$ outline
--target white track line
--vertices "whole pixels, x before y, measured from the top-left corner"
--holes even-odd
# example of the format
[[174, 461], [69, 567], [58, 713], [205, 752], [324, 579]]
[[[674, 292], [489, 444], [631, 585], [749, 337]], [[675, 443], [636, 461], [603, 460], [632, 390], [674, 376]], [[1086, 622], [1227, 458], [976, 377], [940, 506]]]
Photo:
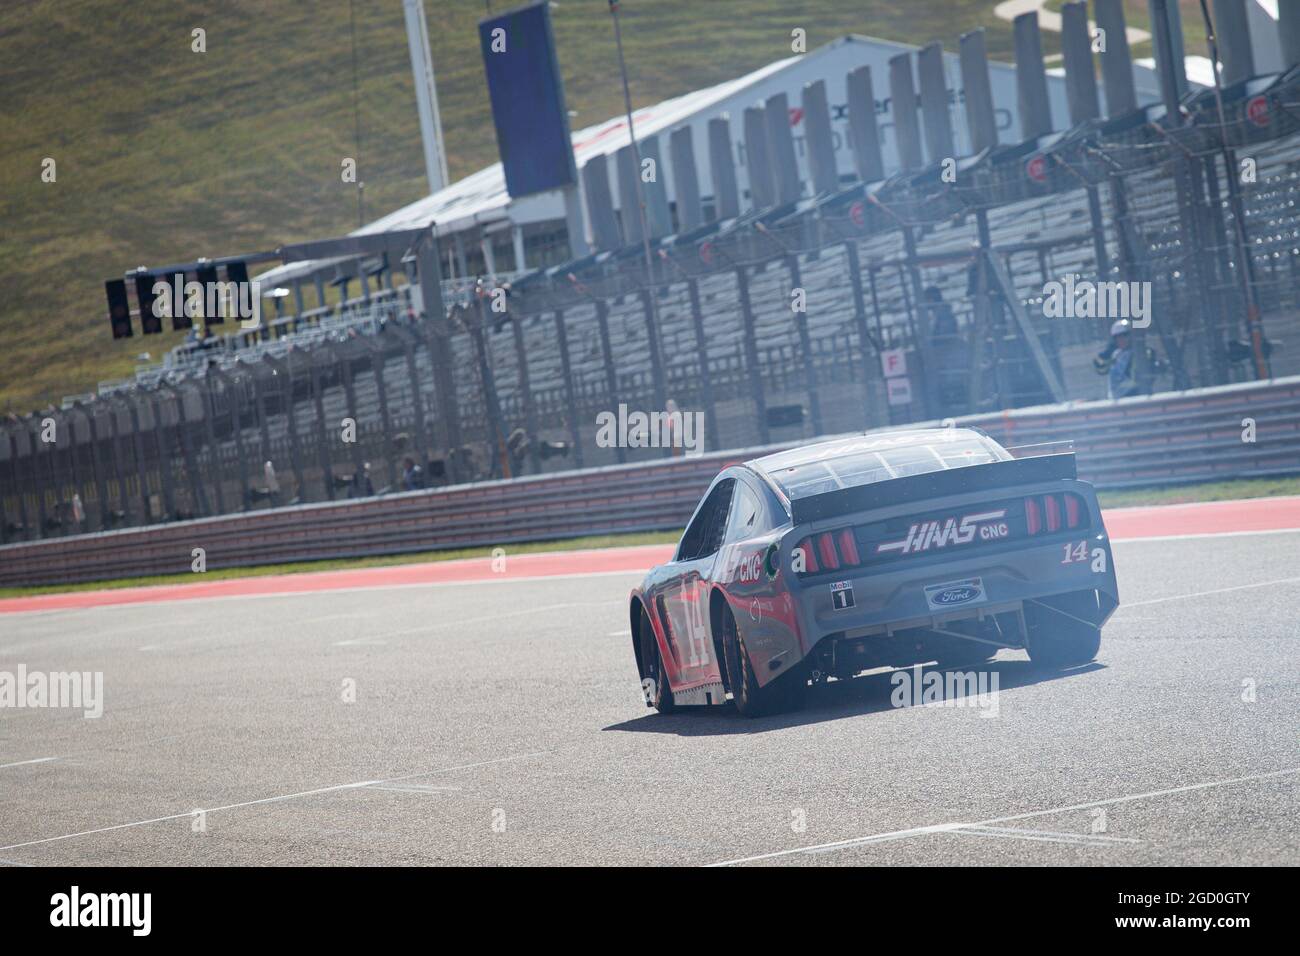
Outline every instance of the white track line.
[[474, 768], [504, 762], [542, 756], [547, 752], [535, 752], [473, 763], [442, 768], [378, 780], [370, 780], [263, 798], [211, 808], [198, 808], [190, 811], [29, 841], [0, 847], [0, 851], [10, 850], [158, 823], [189, 818], [199, 809], [206, 814], [285, 801], [329, 793], [375, 787], [384, 784], [394, 783], [434, 774]]
[[1300, 577], [1289, 578], [1209, 590], [1142, 601], [1122, 603], [1120, 607], [1116, 612], [1125, 608], [1133, 608], [1198, 597], [1232, 592], [1249, 589], [1279, 585], [1300, 583]]
[[0, 765], [0, 769], [37, 764], [53, 761], [60, 759], [59, 757], [47, 757], [43, 758], [38, 758]]
[[1280, 528], [1276, 529], [1189, 533], [1165, 535], [1143, 536], [1111, 538], [1113, 544], [1129, 544], [1222, 538], [1286, 534], [1300, 534], [1300, 528]]
[[971, 823], [951, 823], [918, 827], [840, 841], [767, 853], [710, 864], [715, 867], [736, 865], [808, 853], [823, 853], [856, 846], [908, 838], [915, 836], [989, 826], [1020, 820], [1195, 791], [1245, 782], [1267, 779], [1300, 773], [1300, 767], [1136, 794], [994, 818]]
[[1089, 833], [1075, 833], [1056, 831], [1029, 830], [1018, 828], [986, 826], [988, 827], [974, 826], [947, 831], [954, 834], [987, 837], [1019, 839], [1036, 841], [1066, 843], [1076, 845], [1091, 845], [1102, 846], [1143, 843], [1140, 839], [1111, 837]]

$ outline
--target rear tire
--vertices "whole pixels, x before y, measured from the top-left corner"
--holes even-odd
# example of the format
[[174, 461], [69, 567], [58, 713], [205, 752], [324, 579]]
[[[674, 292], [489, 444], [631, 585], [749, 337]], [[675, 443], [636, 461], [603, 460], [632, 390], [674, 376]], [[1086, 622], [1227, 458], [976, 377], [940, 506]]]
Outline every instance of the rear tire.
[[759, 686], [730, 608], [726, 607], [722, 613], [722, 640], [727, 682], [736, 710], [745, 717], [757, 717], [802, 708], [807, 687], [807, 676], [802, 662], [764, 687]]
[[1045, 604], [1037, 604], [1025, 609], [1027, 629], [1026, 649], [1033, 664], [1050, 669], [1061, 669], [1086, 664], [1095, 658], [1099, 650], [1101, 639], [1101, 628], [1087, 622], [1086, 616], [1095, 611], [1095, 599], [1089, 591], [1084, 593], [1092, 600], [1092, 607], [1082, 595], [1066, 595], [1054, 602], [1062, 604], [1059, 609]]
[[642, 673], [642, 688], [647, 704], [657, 710], [661, 714], [669, 714], [677, 710], [673, 694], [664, 670], [663, 661], [648, 613], [642, 607], [639, 624], [639, 642]]

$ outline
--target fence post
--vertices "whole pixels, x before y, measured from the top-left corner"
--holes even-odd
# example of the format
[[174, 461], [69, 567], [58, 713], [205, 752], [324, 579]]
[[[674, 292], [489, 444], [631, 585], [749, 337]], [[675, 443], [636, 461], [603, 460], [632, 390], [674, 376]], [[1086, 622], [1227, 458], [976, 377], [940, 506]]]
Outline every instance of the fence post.
[[171, 462], [174, 453], [170, 442], [167, 437], [167, 431], [165, 417], [162, 412], [162, 404], [156, 392], [150, 396], [151, 412], [154, 418], [156, 443], [159, 453], [159, 466], [160, 480], [163, 496], [164, 520], [176, 518], [177, 513], [174, 492], [174, 485]]
[[332, 459], [324, 419], [323, 396], [323, 386], [321, 378], [320, 364], [316, 352], [309, 355], [313, 402], [315, 409], [315, 420], [317, 436], [318, 461], [322, 472], [322, 479], [327, 499], [331, 501], [335, 500], [334, 478], [332, 470]]
[[560, 355], [570, 438], [573, 447], [575, 464], [578, 469], [584, 467], [577, 405], [574, 386], [572, 366], [564, 310], [556, 310], [555, 321], [558, 347]]
[[217, 376], [222, 383], [231, 419], [232, 434], [238, 460], [240, 484], [240, 501], [239, 510], [247, 511], [249, 507], [249, 472], [246, 451], [244, 444], [242, 430], [242, 401], [237, 381], [223, 371], [218, 371]]
[[347, 417], [353, 421], [355, 427], [354, 440], [350, 443], [349, 455], [353, 469], [353, 478], [364, 473], [364, 457], [359, 439], [360, 423], [358, 417], [351, 357], [347, 352], [346, 345], [328, 347], [328, 353], [333, 359], [344, 388]]
[[411, 332], [407, 329], [397, 328], [397, 333], [403, 349], [412, 396], [417, 448], [413, 457], [423, 466], [425, 476], [431, 480], [429, 451], [430, 445], [424, 412], [424, 403], [420, 388], [420, 378], [415, 354], [416, 342]]
[[[107, 530], [106, 517], [107, 489], [100, 449], [97, 417], [93, 408], [86, 406], [82, 401], [76, 401], [73, 407], [85, 417], [90, 437], [92, 481], [95, 487], [99, 513], [99, 530]], [[0, 524], [3, 524], [3, 516], [0, 516]]]
[[375, 380], [383, 440], [383, 451], [387, 484], [389, 490], [396, 490], [398, 485], [398, 472], [396, 467], [391, 424], [391, 417], [388, 405], [386, 384], [384, 376], [386, 361], [386, 350], [383, 337], [375, 336], [370, 343], [370, 359]]
[[870, 383], [868, 346], [874, 348], [878, 357], [881, 345], [871, 334], [867, 321], [864, 291], [861, 273], [860, 257], [856, 242], [849, 240], [844, 245], [847, 258], [854, 310], [854, 324], [858, 335], [863, 387], [863, 419], [864, 427], [870, 427], [870, 420], [868, 411], [872, 397]]
[[512, 311], [508, 316], [511, 326], [514, 345], [516, 353], [517, 379], [523, 409], [528, 442], [529, 463], [534, 473], [540, 473], [542, 469], [538, 445], [540, 440], [538, 420], [528, 365], [528, 356], [524, 340], [521, 316]]
[[697, 279], [690, 277], [687, 281], [687, 287], [697, 355], [699, 359], [701, 397], [706, 417], [706, 439], [710, 447], [715, 450], [721, 447], [716, 418], [716, 407], [708, 361], [707, 335], [705, 330]]
[[[608, 322], [608, 308], [604, 300], [596, 300], [596, 317], [605, 371], [607, 392], [612, 409], [616, 415], [620, 404], [616, 369], [614, 364]], [[626, 461], [626, 450], [623, 442], [616, 442], [616, 456], [620, 465]]]
[[129, 402], [133, 441], [135, 472], [139, 476], [142, 524], [149, 524], [154, 518], [149, 498], [146, 479], [147, 465], [140, 411], [142, 406], [143, 396], [137, 393], [135, 400]]
[[[14, 467], [15, 457], [10, 434], [7, 426], [0, 420], [0, 447], [4, 451], [3, 460], [9, 466], [5, 469], [9, 472], [9, 483], [16, 498], [20, 494]], [[9, 525], [8, 510], [5, 504], [5, 495], [0, 487], [0, 544], [9, 542]]]
[[[199, 515], [206, 516], [213, 514], [206, 492], [206, 485], [200, 478], [192, 443], [192, 438], [187, 423], [183, 391], [175, 386], [163, 386], [173, 395], [177, 410], [177, 430], [180, 436], [187, 475], [191, 486], [195, 508]], [[132, 418], [137, 445], [137, 461], [143, 463], [142, 440], [138, 426], [138, 417], [132, 405]], [[219, 469], [214, 476], [214, 482], [219, 496], [221, 477]], [[212, 416], [209, 408], [205, 407], [204, 412], [210, 428]], [[145, 511], [146, 523], [148, 519], [148, 507], [146, 498]]]
[[[651, 368], [654, 399], [657, 411], [665, 410], [667, 399], [667, 387], [658, 328], [656, 322], [656, 313], [651, 298], [656, 293], [653, 287], [642, 289], [640, 293], [647, 332], [647, 344]], [[666, 456], [671, 456], [673, 450], [667, 447], [664, 451]]]
[[[130, 519], [130, 507], [127, 495], [126, 469], [121, 446], [121, 416], [125, 411], [125, 400], [119, 397], [109, 399], [110, 419], [112, 430], [112, 438], [111, 442], [113, 465], [113, 473], [116, 480], [119, 510], [122, 514], [122, 521], [127, 524]], [[114, 402], [123, 402], [122, 406], [115, 407]]]
[[[46, 537], [48, 515], [46, 505], [46, 493], [42, 486], [42, 480], [40, 476], [40, 454], [39, 450], [41, 443], [34, 435], [31, 423], [33, 416], [27, 416], [23, 421], [28, 440], [28, 445], [31, 451], [30, 462], [30, 475], [33, 492], [36, 498], [38, 517], [37, 535], [41, 538]], [[35, 435], [39, 435], [39, 419], [36, 423]]]
[[259, 433], [261, 470], [264, 475], [265, 463], [273, 460], [274, 456], [269, 435], [269, 426], [267, 418], [265, 395], [265, 385], [260, 370], [266, 366], [274, 376], [274, 369], [268, 365], [264, 356], [262, 362], [254, 366], [252, 370], [252, 379], [254, 391], [254, 405], [256, 413]]
[[462, 444], [458, 402], [452, 368], [452, 347], [446, 316], [438, 316], [425, 321], [425, 342], [429, 357], [436, 401], [436, 418], [442, 422], [442, 432], [447, 452], [447, 473], [453, 484], [462, 474], [462, 457], [459, 450]]
[[747, 270], [744, 266], [738, 266], [735, 271], [743, 320], [744, 334], [743, 338], [748, 376], [760, 434], [760, 444], [765, 445], [770, 443], [770, 430], [767, 417], [766, 393], [763, 383], [757, 347], [756, 326], [749, 293]]
[[[219, 443], [217, 439], [215, 421], [217, 413], [216, 386], [216, 366], [210, 365], [204, 380], [205, 388], [204, 394], [206, 399], [204, 413], [210, 463], [213, 477], [214, 493], [217, 514], [225, 514], [227, 510], [224, 498], [224, 470]], [[183, 414], [183, 396], [180, 400]]]
[[[922, 280], [919, 269], [917, 248], [913, 228], [909, 225], [901, 225], [906, 261], [906, 274], [911, 287], [911, 300], [908, 304], [910, 311], [914, 311], [917, 320], [914, 325], [914, 354], [917, 361], [920, 384], [919, 390], [924, 417], [929, 418], [934, 417], [934, 397], [932, 385], [930, 378], [930, 370], [933, 365], [930, 346], [931, 324], [925, 300]], [[908, 292], [904, 287], [905, 300]]]
[[[820, 435], [824, 433], [817, 378], [817, 371], [814, 357], [812, 353], [812, 344], [806, 312], [796, 312], [794, 319], [799, 338], [804, 380], [808, 395], [810, 416], [815, 435]], [[803, 288], [802, 277], [797, 255], [791, 254], [786, 256], [786, 266], [789, 271], [793, 288]], [[805, 289], [805, 308], [807, 305], [807, 290]]]

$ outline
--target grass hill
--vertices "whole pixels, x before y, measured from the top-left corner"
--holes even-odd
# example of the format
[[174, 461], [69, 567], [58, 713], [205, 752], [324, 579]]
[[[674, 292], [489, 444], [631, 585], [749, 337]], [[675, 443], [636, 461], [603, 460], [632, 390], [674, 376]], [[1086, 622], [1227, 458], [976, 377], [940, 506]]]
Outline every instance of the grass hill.
[[[0, 10], [0, 411], [27, 412], [131, 371], [140, 350], [151, 350], [155, 360], [176, 341], [174, 334], [113, 342], [106, 322], [102, 282], [129, 267], [275, 247], [284, 242], [341, 234], [358, 225], [356, 186], [340, 182], [341, 159], [357, 157], [367, 221], [426, 194], [401, 0], [132, 0], [6, 0]], [[1010, 27], [994, 17], [990, 0], [624, 0], [622, 14], [633, 101], [639, 106], [713, 84], [789, 55], [792, 28], [806, 29], [809, 49], [850, 32], [918, 43], [939, 39], [952, 51], [961, 32], [985, 25], [992, 58], [1011, 60]], [[498, 158], [475, 28], [488, 5], [471, 0], [425, 0], [452, 178], [459, 178]], [[557, 42], [575, 129], [623, 111], [607, 0], [560, 0], [553, 11]], [[42, 160], [55, 159], [57, 181], [41, 182]], [[206, 53], [191, 51], [195, 29], [206, 31]], [[1044, 35], [1048, 53], [1059, 48], [1055, 36]]]

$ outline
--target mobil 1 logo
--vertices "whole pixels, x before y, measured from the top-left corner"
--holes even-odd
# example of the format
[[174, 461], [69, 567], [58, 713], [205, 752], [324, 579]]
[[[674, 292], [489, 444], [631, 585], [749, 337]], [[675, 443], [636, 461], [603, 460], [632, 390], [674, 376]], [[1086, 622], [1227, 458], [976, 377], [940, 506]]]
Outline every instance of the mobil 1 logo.
[[843, 610], [855, 607], [854, 595], [852, 582], [843, 581], [830, 584], [833, 608], [837, 610]]

